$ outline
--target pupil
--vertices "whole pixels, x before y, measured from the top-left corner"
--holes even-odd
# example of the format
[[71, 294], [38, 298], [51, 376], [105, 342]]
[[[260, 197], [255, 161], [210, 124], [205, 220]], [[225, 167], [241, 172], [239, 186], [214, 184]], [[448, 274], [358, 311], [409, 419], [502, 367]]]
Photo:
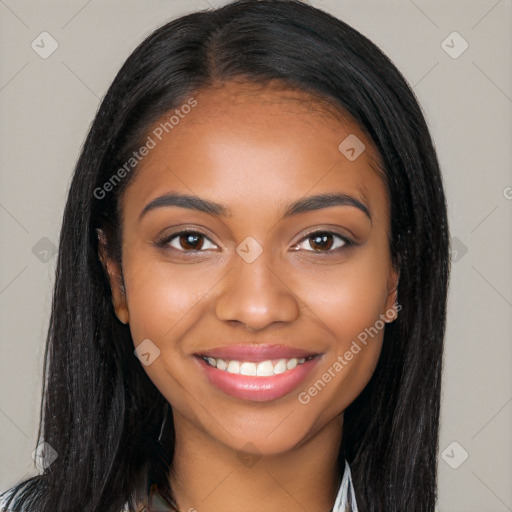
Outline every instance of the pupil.
[[[332, 239], [331, 235], [326, 233], [327, 234], [321, 234], [313, 235], [312, 239], [313, 241], [313, 247], [316, 251], [317, 250], [319, 249], [314, 245], [320, 245], [320, 249], [330, 249], [332, 245]], [[327, 248], [325, 245], [321, 245], [326, 243], [328, 238], [330, 239], [330, 243], [327, 244]]]
[[181, 235], [181, 241], [183, 242], [182, 247], [196, 250], [199, 248], [195, 246], [198, 244], [198, 240], [200, 237], [200, 235], [190, 233], [186, 233], [188, 234]]

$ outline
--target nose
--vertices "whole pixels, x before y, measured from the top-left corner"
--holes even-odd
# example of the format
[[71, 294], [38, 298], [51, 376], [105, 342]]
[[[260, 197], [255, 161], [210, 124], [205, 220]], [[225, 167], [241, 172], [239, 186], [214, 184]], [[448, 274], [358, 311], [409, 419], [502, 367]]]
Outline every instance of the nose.
[[300, 312], [299, 301], [284, 277], [273, 268], [263, 252], [255, 261], [249, 263], [242, 258], [237, 256], [231, 270], [222, 281], [222, 287], [217, 299], [215, 311], [218, 319], [226, 322], [243, 324], [248, 330], [261, 330], [277, 322], [292, 322], [297, 318]]

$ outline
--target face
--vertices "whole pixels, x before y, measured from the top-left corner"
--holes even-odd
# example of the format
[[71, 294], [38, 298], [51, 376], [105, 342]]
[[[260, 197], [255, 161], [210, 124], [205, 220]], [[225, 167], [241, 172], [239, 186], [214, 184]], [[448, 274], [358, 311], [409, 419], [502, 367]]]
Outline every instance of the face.
[[177, 431], [181, 423], [238, 451], [249, 439], [261, 453], [274, 454], [298, 447], [328, 425], [339, 424], [344, 410], [361, 392], [374, 371], [381, 349], [385, 320], [391, 320], [397, 280], [388, 249], [389, 203], [384, 183], [375, 168], [376, 155], [370, 142], [355, 124], [329, 112], [303, 93], [232, 82], [194, 94], [197, 104], [186, 112], [162, 140], [149, 132], [156, 144], [140, 163], [122, 198], [122, 286], [116, 262], [107, 261], [118, 319], [129, 324], [135, 348], [139, 346], [144, 370], [173, 408]]

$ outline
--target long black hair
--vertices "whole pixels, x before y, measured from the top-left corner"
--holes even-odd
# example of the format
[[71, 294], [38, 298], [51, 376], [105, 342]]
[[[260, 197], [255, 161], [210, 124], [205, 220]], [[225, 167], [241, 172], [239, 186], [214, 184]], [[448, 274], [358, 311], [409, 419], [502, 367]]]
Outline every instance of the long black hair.
[[59, 455], [41, 474], [14, 486], [14, 510], [117, 512], [127, 500], [135, 510], [135, 501], [157, 487], [162, 495], [172, 496], [168, 478], [174, 450], [172, 410], [134, 356], [129, 327], [116, 319], [108, 280], [98, 254], [98, 229], [106, 234], [109, 254], [120, 262], [119, 200], [136, 168], [105, 194], [97, 192], [142, 144], [149, 128], [163, 115], [188, 102], [194, 92], [230, 79], [243, 78], [262, 84], [274, 80], [324, 98], [352, 117], [369, 136], [380, 154], [390, 199], [391, 223], [389, 242], [393, 263], [399, 271], [398, 299], [402, 307], [396, 321], [386, 326], [382, 351], [375, 372], [362, 393], [345, 411], [341, 452], [351, 465], [359, 511], [433, 512], [437, 494], [437, 462], [441, 376], [449, 266], [449, 238], [445, 197], [436, 153], [421, 109], [405, 79], [380, 49], [353, 28], [325, 12], [297, 0], [238, 0], [220, 8], [193, 13], [163, 25], [146, 38], [127, 59], [107, 92], [92, 123], [74, 172], [63, 217], [45, 360], [44, 385], [38, 442], [46, 441]]

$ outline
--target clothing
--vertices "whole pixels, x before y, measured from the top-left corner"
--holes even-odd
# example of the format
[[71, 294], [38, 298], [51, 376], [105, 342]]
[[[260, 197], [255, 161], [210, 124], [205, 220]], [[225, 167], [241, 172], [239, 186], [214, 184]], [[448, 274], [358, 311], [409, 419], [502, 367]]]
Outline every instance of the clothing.
[[335, 502], [332, 512], [358, 512], [357, 502], [356, 501], [354, 488], [353, 486], [350, 468], [347, 461], [345, 459], [345, 470]]
[[[346, 460], [345, 462], [345, 468], [341, 483], [338, 491], [332, 512], [358, 512], [354, 489], [353, 487], [350, 468]], [[6, 499], [4, 499], [0, 501], [0, 511], [7, 510], [4, 508]], [[125, 505], [121, 512], [131, 512], [127, 505]]]

